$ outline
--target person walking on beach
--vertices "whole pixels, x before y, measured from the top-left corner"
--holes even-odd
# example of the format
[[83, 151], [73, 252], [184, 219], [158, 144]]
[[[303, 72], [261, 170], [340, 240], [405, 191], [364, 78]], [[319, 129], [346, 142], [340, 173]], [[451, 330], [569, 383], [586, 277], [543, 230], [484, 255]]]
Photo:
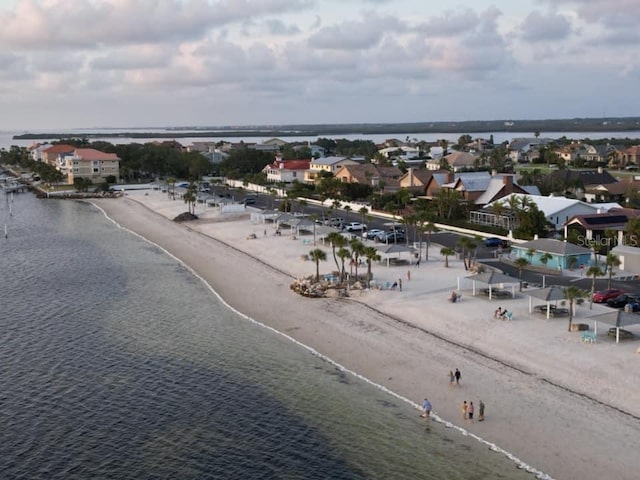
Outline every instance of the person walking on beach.
[[415, 268], [419, 268], [420, 266], [421, 258], [419, 257], [416, 262], [415, 266], [417, 267]]
[[409, 269], [407, 272], [407, 280], [410, 281], [411, 279], [411, 272]]
[[432, 410], [432, 406], [428, 399], [426, 398], [425, 397], [422, 407], [424, 413], [420, 416], [422, 417], [429, 421], [431, 412]]
[[482, 400], [480, 400], [479, 403], [479, 413], [478, 420], [479, 422], [484, 421], [484, 414], [485, 406]]
[[460, 381], [461, 377], [461, 373], [457, 367], [455, 370], [455, 376], [456, 384], [459, 386]]
[[474, 406], [472, 401], [471, 401], [468, 406], [467, 409], [467, 417], [471, 424], [472, 423], [473, 423], [474, 410]]
[[449, 371], [449, 387], [452, 388], [454, 384], [455, 378], [453, 371]]
[[400, 277], [398, 280], [399, 291], [402, 291], [402, 280]]
[[467, 401], [465, 400], [462, 405], [461, 408], [463, 419], [467, 420], [467, 412], [468, 408]]

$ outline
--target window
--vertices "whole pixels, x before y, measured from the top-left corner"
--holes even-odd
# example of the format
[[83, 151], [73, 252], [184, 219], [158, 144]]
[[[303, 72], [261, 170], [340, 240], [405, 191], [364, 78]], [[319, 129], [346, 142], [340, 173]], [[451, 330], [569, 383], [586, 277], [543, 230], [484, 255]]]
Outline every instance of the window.
[[99, 168], [93, 168], [93, 173], [99, 173], [100, 169], [99, 171]]

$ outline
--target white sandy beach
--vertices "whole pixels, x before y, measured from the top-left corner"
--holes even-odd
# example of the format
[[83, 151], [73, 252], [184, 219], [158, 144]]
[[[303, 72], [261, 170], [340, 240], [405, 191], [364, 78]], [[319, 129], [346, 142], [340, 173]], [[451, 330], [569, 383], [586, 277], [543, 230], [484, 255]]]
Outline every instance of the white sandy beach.
[[[300, 257], [317, 247], [286, 235], [275, 237], [273, 226], [251, 224], [248, 214], [224, 217], [213, 208], [198, 207], [199, 221], [179, 225], [168, 220], [187, 210], [183, 200], [170, 200], [160, 191], [136, 191], [118, 199], [93, 200], [114, 220], [167, 250], [201, 275], [230, 305], [245, 314], [291, 336], [350, 369], [419, 404], [427, 395], [439, 416], [507, 450], [520, 459], [556, 479], [636, 479], [640, 474], [638, 450], [640, 427], [640, 341], [624, 341], [617, 345], [606, 334], [607, 325], [601, 325], [596, 344], [584, 344], [578, 332], [567, 332], [567, 318], [547, 319], [528, 313], [529, 299], [524, 292], [514, 300], [491, 301], [462, 290], [462, 302], [450, 305], [447, 298], [465, 272], [460, 261], [452, 260], [446, 269], [435, 245], [419, 268], [411, 267], [411, 280], [406, 279], [408, 267], [373, 266], [374, 279], [381, 284], [403, 279], [403, 291], [375, 290], [352, 292], [351, 298], [311, 299], [298, 296], [288, 288], [294, 278], [315, 274], [315, 264]], [[462, 419], [460, 405], [464, 399], [477, 405], [481, 398], [486, 405], [486, 421], [469, 424]], [[586, 317], [607, 311], [605, 306], [577, 306], [575, 322], [592, 323]], [[495, 320], [492, 313], [499, 305], [514, 312], [513, 322]], [[449, 388], [448, 372], [458, 367], [462, 373], [461, 387]], [[330, 248], [317, 244], [327, 251], [327, 262], [321, 262], [321, 274], [336, 270]], [[628, 328], [640, 336], [640, 325]]]

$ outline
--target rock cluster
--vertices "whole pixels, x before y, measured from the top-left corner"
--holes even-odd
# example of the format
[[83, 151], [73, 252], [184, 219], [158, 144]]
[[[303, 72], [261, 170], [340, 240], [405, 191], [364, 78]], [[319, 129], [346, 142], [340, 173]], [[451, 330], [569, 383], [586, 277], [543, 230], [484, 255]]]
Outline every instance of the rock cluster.
[[[302, 278], [297, 279], [290, 285], [290, 289], [303, 296], [313, 298], [321, 298], [328, 297], [330, 298], [345, 297], [349, 296], [349, 294], [346, 284], [340, 283], [335, 283], [323, 280], [316, 282], [314, 276]], [[357, 282], [347, 287], [351, 290], [360, 290], [366, 288], [361, 282]]]

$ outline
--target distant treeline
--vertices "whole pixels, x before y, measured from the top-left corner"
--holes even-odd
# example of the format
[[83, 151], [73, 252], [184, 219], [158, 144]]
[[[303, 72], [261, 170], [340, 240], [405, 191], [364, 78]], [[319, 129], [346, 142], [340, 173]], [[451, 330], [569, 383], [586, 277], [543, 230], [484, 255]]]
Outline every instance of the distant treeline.
[[144, 132], [139, 130], [128, 132], [112, 132], [108, 130], [98, 133], [27, 133], [13, 136], [13, 139], [32, 140], [46, 139], [81, 138], [162, 138], [207, 137], [213, 138], [232, 137], [324, 136], [347, 135], [393, 134], [482, 133], [504, 132], [525, 133], [532, 135], [536, 132], [586, 132], [630, 131], [640, 130], [640, 117], [622, 117], [620, 118], [588, 118], [533, 120], [521, 120], [515, 121], [505, 120], [483, 121], [437, 122], [370, 124], [334, 124], [261, 126], [243, 127], [189, 127], [168, 129], [164, 132]]

